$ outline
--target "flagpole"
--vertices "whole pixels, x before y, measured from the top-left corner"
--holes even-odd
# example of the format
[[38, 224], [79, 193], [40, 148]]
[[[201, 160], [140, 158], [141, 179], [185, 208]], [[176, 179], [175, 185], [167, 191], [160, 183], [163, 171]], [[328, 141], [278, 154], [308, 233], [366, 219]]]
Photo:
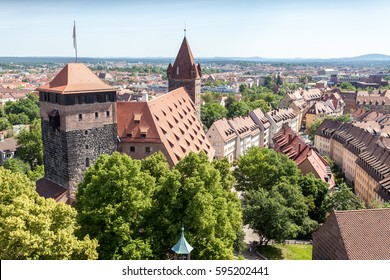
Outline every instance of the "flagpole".
[[76, 28], [75, 21], [74, 21], [73, 36], [73, 45], [75, 50], [76, 62], [77, 64], [78, 57], [77, 52], [77, 48], [76, 33]]

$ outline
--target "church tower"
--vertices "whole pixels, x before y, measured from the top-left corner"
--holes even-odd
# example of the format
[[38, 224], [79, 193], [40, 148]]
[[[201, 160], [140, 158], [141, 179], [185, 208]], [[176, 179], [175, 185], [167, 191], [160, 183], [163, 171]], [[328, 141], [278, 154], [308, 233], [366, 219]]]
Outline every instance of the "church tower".
[[173, 66], [170, 62], [167, 71], [168, 85], [169, 91], [182, 87], [184, 87], [194, 103], [197, 117], [200, 121], [200, 105], [201, 83], [201, 68], [200, 64], [196, 64], [194, 58], [187, 40], [185, 35]]
[[44, 152], [44, 159], [45, 177], [37, 182], [37, 191], [46, 194], [45, 197], [53, 197], [62, 190], [67, 199], [74, 200], [77, 186], [83, 180], [86, 169], [95, 162], [101, 154], [111, 154], [117, 150], [116, 96], [116, 89], [102, 82], [88, 67], [81, 63], [68, 63], [50, 83], [38, 88], [40, 104], [40, 111], [42, 122], [42, 133]]

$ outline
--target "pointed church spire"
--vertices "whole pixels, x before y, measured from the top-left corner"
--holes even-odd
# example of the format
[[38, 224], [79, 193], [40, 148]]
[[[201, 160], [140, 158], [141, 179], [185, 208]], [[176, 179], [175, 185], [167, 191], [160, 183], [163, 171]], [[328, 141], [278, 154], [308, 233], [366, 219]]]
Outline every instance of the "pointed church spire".
[[191, 72], [192, 68], [195, 63], [195, 61], [190, 47], [186, 37], [184, 37], [180, 48], [174, 63], [172, 70], [172, 77], [178, 79], [187, 79], [196, 78], [201, 76], [199, 74], [196, 68], [195, 72], [195, 75], [197, 76], [193, 77], [193, 76]]
[[196, 115], [200, 120], [200, 104], [201, 82], [201, 66], [196, 64], [190, 47], [188, 42], [186, 36], [184, 36], [183, 40], [173, 66], [169, 64], [167, 69], [168, 85], [168, 90], [170, 91], [184, 86], [186, 90], [194, 104], [196, 109]]

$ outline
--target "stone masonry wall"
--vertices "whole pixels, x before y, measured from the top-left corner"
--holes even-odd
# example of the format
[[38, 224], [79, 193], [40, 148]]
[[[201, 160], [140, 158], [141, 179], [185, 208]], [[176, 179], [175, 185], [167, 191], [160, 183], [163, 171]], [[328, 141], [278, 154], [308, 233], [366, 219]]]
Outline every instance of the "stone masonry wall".
[[117, 150], [117, 128], [116, 124], [111, 124], [93, 128], [76, 130], [66, 132], [54, 129], [50, 126], [48, 121], [42, 120], [42, 135], [44, 143], [44, 153], [45, 177], [69, 189], [71, 198], [74, 198], [77, 186], [83, 179], [87, 168], [86, 164], [93, 165], [101, 154], [111, 154]]

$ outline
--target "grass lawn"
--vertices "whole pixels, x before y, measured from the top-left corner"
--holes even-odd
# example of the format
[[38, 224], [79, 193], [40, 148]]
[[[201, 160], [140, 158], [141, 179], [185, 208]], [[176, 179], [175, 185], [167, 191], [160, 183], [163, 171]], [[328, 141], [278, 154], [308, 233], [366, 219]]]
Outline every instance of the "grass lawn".
[[292, 244], [276, 244], [272, 245], [262, 246], [258, 248], [259, 252], [269, 260], [312, 260], [312, 245]]

